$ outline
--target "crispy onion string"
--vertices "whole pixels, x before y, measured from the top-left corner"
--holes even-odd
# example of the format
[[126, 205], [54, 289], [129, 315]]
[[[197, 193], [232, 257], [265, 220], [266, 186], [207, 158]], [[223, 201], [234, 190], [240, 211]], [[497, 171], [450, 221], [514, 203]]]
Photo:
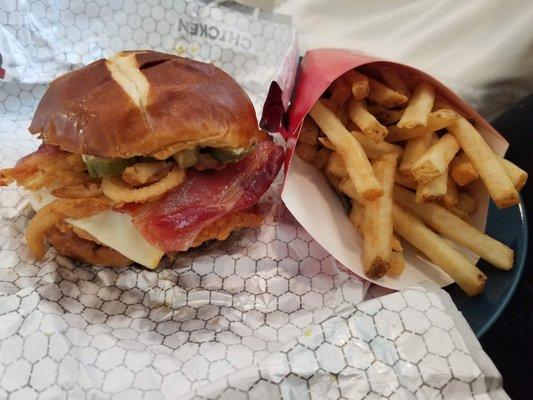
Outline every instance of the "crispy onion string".
[[42, 259], [46, 253], [45, 238], [47, 231], [66, 218], [74, 218], [76, 219], [88, 217], [110, 208], [109, 202], [101, 198], [87, 198], [85, 199], [58, 199], [49, 204], [38, 211], [28, 224], [25, 236], [30, 250], [36, 259]]
[[157, 182], [147, 186], [136, 188], [132, 187], [124, 182], [120, 176], [106, 177], [102, 178], [101, 187], [102, 192], [113, 201], [119, 203], [127, 203], [131, 202], [142, 203], [156, 198], [160, 196], [182, 183], [185, 177], [185, 171], [177, 168], [170, 171], [167, 175]]

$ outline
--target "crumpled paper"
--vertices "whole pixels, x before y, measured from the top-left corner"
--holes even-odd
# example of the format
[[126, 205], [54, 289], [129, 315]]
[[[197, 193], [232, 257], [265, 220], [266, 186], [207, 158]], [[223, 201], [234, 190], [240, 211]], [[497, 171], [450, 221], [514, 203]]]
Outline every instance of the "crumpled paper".
[[[455, 393], [458, 399], [485, 393], [494, 398], [500, 393], [501, 377], [488, 361], [465, 324], [450, 323], [453, 304], [434, 300], [443, 294], [433, 294], [433, 289], [421, 288], [377, 300], [353, 308], [362, 301], [368, 285], [350, 273], [321, 248], [293, 218], [279, 199], [281, 184], [279, 179], [259, 203], [266, 213], [266, 223], [258, 229], [244, 229], [227, 239], [181, 255], [175, 262], [152, 271], [138, 267], [109, 269], [75, 264], [51, 250], [43, 261], [35, 264], [27, 248], [23, 234], [32, 212], [25, 194], [14, 185], [0, 189], [0, 398], [169, 398], [304, 398], [379, 397], [399, 382], [391, 397], [409, 398], [408, 392], [419, 397]], [[0, 167], [8, 167], [39, 144], [26, 130], [37, 103], [51, 78], [95, 59], [123, 49], [146, 48], [177, 52], [219, 65], [234, 76], [247, 91], [259, 112], [272, 79], [290, 92], [298, 56], [294, 31], [287, 19], [229, 3], [212, 3], [200, 1], [144, 2], [109, 0], [2, 3], [0, 14], [0, 52], [9, 82], [1, 82], [0, 99]], [[449, 360], [455, 354], [469, 369], [456, 371]], [[209, 26], [231, 36], [209, 38]], [[424, 332], [416, 332], [414, 325], [427, 321]], [[243, 38], [249, 38], [252, 47], [243, 48]], [[428, 358], [425, 362], [411, 362], [413, 357]]]

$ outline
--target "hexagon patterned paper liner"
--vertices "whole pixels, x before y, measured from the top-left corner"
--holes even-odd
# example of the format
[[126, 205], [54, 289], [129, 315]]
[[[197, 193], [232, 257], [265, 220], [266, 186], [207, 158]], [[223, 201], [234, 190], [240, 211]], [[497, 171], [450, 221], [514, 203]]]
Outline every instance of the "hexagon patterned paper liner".
[[[111, 269], [75, 264], [51, 250], [42, 263], [33, 262], [22, 235], [32, 213], [25, 195], [15, 186], [0, 189], [0, 398], [177, 398], [308, 398], [314, 396], [374, 398], [385, 390], [413, 394], [455, 393], [460, 397], [501, 391], [501, 377], [489, 364], [472, 334], [453, 325], [446, 313], [454, 313], [452, 302], [439, 302], [432, 288], [418, 288], [364, 304], [356, 311], [353, 306], [361, 302], [368, 286], [336, 262], [294, 219], [279, 199], [282, 179], [277, 181], [259, 204], [266, 213], [265, 224], [257, 229], [246, 229], [228, 239], [188, 253], [153, 272], [136, 267]], [[229, 3], [219, 4], [193, 0], [138, 2], [131, 0], [65, 0], [49, 6], [42, 2], [3, 1], [0, 11], [0, 52], [11, 82], [2, 82], [0, 93], [0, 166], [7, 167], [38, 146], [38, 140], [27, 133], [27, 125], [50, 79], [75, 67], [125, 48], [149, 48], [181, 52], [217, 64], [237, 78], [259, 110], [271, 80], [277, 80], [287, 97], [294, 77], [297, 55], [294, 30], [283, 18]], [[252, 39], [252, 49], [245, 49], [227, 41], [230, 35]], [[225, 40], [200, 36], [212, 26], [227, 32]], [[375, 374], [386, 368], [388, 384]], [[348, 361], [329, 356], [342, 353]]]
[[[423, 72], [411, 67], [353, 51], [336, 49], [318, 49], [308, 51], [302, 60], [289, 111], [289, 126], [284, 134], [289, 144], [285, 167], [286, 179], [281, 196], [284, 202], [295, 218], [310, 234], [313, 238], [340, 262], [355, 273], [373, 283], [392, 289], [401, 290], [423, 281], [428, 280], [442, 287], [452, 284], [453, 280], [438, 267], [426, 259], [417, 251], [409, 245], [405, 245], [406, 268], [400, 277], [396, 278], [385, 276], [376, 281], [364, 275], [361, 262], [362, 240], [360, 235], [351, 224], [341, 203], [323, 174], [311, 165], [304, 162], [297, 157], [293, 157], [295, 145], [304, 119], [311, 108], [334, 80], [349, 70], [374, 63], [388, 64], [400, 69], [410, 75], [422, 76], [433, 84], [441, 95], [475, 121], [480, 132], [497, 154], [504, 155], [508, 145], [504, 138], [473, 109], [458, 96], [436, 79]], [[481, 182], [475, 182], [472, 193], [479, 205], [479, 209], [472, 217], [472, 223], [479, 229], [484, 230], [487, 217], [489, 197]], [[456, 247], [475, 263], [479, 258], [476, 254], [458, 245]]]

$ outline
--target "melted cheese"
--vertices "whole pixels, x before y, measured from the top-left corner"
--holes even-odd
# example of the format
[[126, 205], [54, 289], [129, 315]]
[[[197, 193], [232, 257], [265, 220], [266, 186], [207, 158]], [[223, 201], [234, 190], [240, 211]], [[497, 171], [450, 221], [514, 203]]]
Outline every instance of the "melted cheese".
[[[159, 249], [153, 246], [147, 242], [133, 225], [129, 215], [110, 210], [82, 219], [65, 219], [68, 223], [87, 232], [100, 242], [105, 245], [117, 251], [133, 261], [146, 267], [152, 269], [156, 268], [164, 253]], [[55, 200], [55, 197], [50, 194], [50, 190], [43, 189], [38, 191], [30, 192], [30, 201], [32, 208], [36, 211]]]

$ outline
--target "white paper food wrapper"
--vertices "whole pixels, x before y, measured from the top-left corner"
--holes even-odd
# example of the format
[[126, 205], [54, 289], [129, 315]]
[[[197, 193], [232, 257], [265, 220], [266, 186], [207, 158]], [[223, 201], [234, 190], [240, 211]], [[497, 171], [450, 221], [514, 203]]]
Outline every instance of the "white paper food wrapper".
[[[136, 267], [112, 269], [78, 265], [50, 251], [44, 261], [35, 263], [27, 248], [23, 233], [32, 212], [25, 195], [15, 186], [0, 189], [0, 398], [114, 398], [118, 399], [251, 398], [378, 398], [386, 392], [400, 398], [452, 394], [461, 399], [469, 396], [504, 397], [499, 374], [485, 356], [463, 320], [459, 321], [452, 303], [423, 287], [365, 303], [355, 310], [354, 305], [362, 301], [368, 285], [354, 276], [318, 245], [292, 217], [279, 198], [282, 183], [278, 180], [261, 201], [267, 219], [260, 229], [245, 229], [228, 239], [182, 255], [173, 264], [151, 271]], [[9, 167], [39, 144], [26, 130], [37, 103], [50, 79], [97, 58], [125, 49], [148, 48], [185, 54], [220, 66], [240, 81], [259, 112], [271, 81], [277, 81], [285, 93], [290, 93], [297, 57], [294, 31], [287, 19], [235, 5], [195, 1], [147, 2], [101, 0], [93, 1], [3, 2], [0, 8], [0, 52], [9, 82], [0, 82], [0, 167]]]

